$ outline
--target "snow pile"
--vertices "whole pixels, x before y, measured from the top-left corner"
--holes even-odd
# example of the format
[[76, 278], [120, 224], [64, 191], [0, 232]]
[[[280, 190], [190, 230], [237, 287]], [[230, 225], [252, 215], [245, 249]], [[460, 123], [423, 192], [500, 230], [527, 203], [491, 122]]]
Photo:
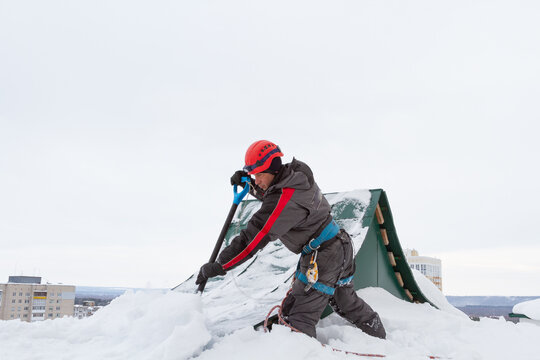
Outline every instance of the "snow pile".
[[30, 323], [17, 320], [7, 321], [0, 321], [0, 359], [41, 359], [45, 358], [66, 359], [178, 359], [188, 358], [201, 352], [203, 348], [211, 339], [211, 334], [205, 325], [200, 296], [173, 292], [166, 293], [141, 291], [136, 293], [129, 292], [113, 301], [91, 317], [83, 319], [67, 318]]
[[512, 312], [516, 314], [521, 314], [525, 315], [531, 319], [536, 320], [540, 320], [540, 299], [536, 299], [536, 300], [527, 301], [520, 303], [516, 304], [513, 308]]
[[[278, 325], [268, 334], [246, 326], [227, 334], [210, 318], [218, 309], [211, 305], [203, 305], [201, 296], [176, 292], [129, 292], [115, 300], [92, 317], [80, 320], [68, 318], [31, 323], [17, 321], [0, 321], [0, 359], [89, 359], [178, 360], [194, 358], [216, 360], [233, 358], [238, 360], [249, 359], [350, 359], [359, 357], [333, 351], [329, 346], [348, 351], [383, 354], [389, 359], [427, 359], [427, 354], [456, 359], [527, 359], [538, 359], [536, 340], [540, 337], [540, 327], [529, 324], [514, 324], [503, 320], [483, 319], [479, 322], [474, 322], [460, 315], [438, 310], [427, 304], [415, 304], [400, 300], [380, 288], [367, 288], [357, 291], [380, 315], [387, 330], [388, 340], [382, 340], [368, 336], [333, 313], [321, 321], [317, 329], [319, 338], [313, 339], [301, 334], [293, 333]], [[234, 320], [230, 313], [223, 316]], [[323, 347], [320, 342], [330, 345]]]
[[417, 284], [421, 290], [423, 294], [433, 305], [437, 306], [440, 310], [454, 314], [463, 317], [468, 318], [468, 316], [464, 313], [450, 304], [438, 287], [419, 271], [415, 269], [411, 269], [413, 275]]

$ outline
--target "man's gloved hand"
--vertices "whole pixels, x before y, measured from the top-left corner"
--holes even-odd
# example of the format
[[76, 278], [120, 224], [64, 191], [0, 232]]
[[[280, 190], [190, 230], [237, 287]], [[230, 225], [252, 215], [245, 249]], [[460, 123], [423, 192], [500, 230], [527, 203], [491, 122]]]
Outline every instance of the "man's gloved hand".
[[215, 262], [213, 263], [207, 263], [205, 264], [201, 267], [195, 283], [198, 285], [202, 283], [212, 277], [214, 277], [220, 275], [225, 275], [226, 273], [221, 264]]
[[244, 187], [245, 183], [243, 182], [242, 181], [242, 177], [250, 177], [247, 172], [246, 172], [242, 170], [238, 170], [232, 175], [231, 180], [231, 185], [239, 185], [243, 187]]

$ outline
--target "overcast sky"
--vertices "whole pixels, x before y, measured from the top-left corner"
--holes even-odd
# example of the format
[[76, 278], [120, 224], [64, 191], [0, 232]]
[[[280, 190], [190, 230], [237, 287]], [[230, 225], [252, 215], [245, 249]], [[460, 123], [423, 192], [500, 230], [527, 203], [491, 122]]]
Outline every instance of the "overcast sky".
[[540, 85], [540, 4], [535, 1], [312, 1], [12, 1], [0, 0], [0, 282], [12, 274], [39, 275], [46, 281], [95, 286], [172, 287], [180, 283], [208, 259], [233, 199], [228, 177], [243, 165], [245, 149], [256, 139], [276, 141], [289, 161], [294, 157], [309, 163], [323, 192], [381, 188], [387, 192], [402, 246], [443, 259], [443, 288], [447, 295], [540, 295], [539, 175]]

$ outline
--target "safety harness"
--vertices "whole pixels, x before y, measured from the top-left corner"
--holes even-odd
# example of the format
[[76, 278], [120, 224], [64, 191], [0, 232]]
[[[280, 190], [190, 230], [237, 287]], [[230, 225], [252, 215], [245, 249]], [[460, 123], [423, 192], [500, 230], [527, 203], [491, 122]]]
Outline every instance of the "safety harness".
[[295, 274], [295, 278], [305, 284], [306, 284], [305, 291], [307, 291], [311, 288], [328, 295], [333, 296], [335, 292], [335, 287], [348, 285], [354, 277], [352, 276], [338, 280], [334, 287], [318, 282], [318, 269], [316, 261], [318, 250], [323, 243], [334, 238], [339, 233], [340, 227], [333, 219], [323, 230], [320, 235], [308, 242], [302, 249], [302, 255], [307, 255], [313, 252], [308, 268], [305, 274], [300, 271], [300, 259]]
[[302, 250], [302, 254], [305, 255], [309, 254], [313, 251], [317, 250], [324, 242], [329, 240], [335, 237], [338, 233], [340, 229], [339, 225], [333, 219], [323, 230], [320, 235], [315, 238], [311, 240], [304, 246]]

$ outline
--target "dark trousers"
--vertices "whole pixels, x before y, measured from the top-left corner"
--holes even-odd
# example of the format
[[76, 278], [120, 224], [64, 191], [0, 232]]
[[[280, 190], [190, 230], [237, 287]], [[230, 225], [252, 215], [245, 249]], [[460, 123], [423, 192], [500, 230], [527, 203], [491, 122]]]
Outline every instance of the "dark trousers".
[[[352, 282], [344, 286], [334, 287], [338, 280], [351, 276], [355, 271], [353, 250], [350, 237], [344, 230], [340, 230], [336, 237], [323, 245], [317, 255], [317, 261], [319, 273], [319, 278], [318, 282], [335, 288], [334, 295], [329, 295], [312, 288], [305, 292], [306, 284], [296, 279], [293, 284], [292, 291], [284, 302], [283, 313], [290, 325], [310, 336], [315, 337], [316, 333], [315, 326], [318, 322], [323, 311], [328, 303], [341, 316], [370, 335], [385, 338], [385, 331], [378, 315], [373, 309], [356, 294]], [[305, 274], [311, 258], [311, 254], [301, 256], [300, 265], [300, 271]]]

